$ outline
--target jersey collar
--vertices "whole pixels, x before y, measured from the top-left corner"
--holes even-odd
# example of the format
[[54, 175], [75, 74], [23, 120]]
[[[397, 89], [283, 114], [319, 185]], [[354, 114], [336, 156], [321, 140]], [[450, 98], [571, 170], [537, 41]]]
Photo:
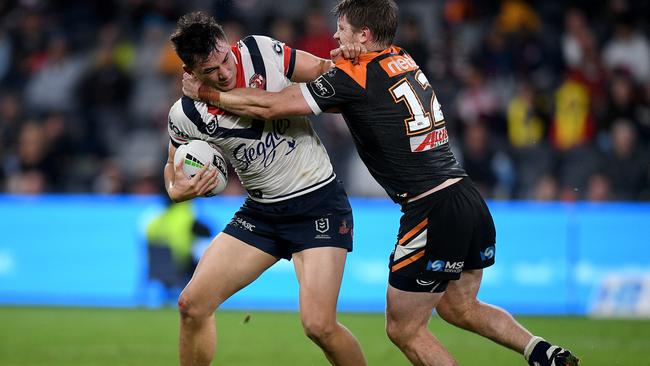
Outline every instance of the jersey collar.
[[241, 53], [239, 49], [236, 44], [235, 45], [231, 45], [231, 50], [235, 58], [237, 75], [236, 80], [236, 88], [241, 88], [246, 86], [245, 82], [245, 78], [241, 56]]

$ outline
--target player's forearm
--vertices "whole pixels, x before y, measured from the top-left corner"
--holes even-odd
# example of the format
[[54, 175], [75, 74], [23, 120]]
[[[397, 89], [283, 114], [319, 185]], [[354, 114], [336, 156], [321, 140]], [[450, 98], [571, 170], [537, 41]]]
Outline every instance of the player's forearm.
[[174, 175], [174, 168], [173, 163], [167, 162], [164, 168], [164, 177], [165, 187], [168, 195], [172, 201], [176, 201], [172, 195], [173, 191]]
[[189, 199], [194, 198], [186, 195], [184, 196], [179, 194], [175, 188], [174, 190], [175, 174], [175, 169], [172, 162], [167, 162], [164, 168], [164, 175], [165, 187], [168, 195], [171, 200], [176, 203], [185, 201]]
[[228, 92], [221, 92], [209, 87], [201, 86], [198, 97], [202, 100], [241, 116], [246, 116], [254, 118], [267, 119], [277, 118], [273, 106], [273, 101], [276, 93], [267, 92], [253, 88], [244, 88], [234, 89]]
[[271, 93], [266, 93], [261, 90], [250, 88], [243, 88], [241, 89], [235, 89], [221, 95], [220, 105], [224, 108], [238, 115], [242, 115], [262, 119], [270, 119], [275, 117], [272, 113], [272, 101], [273, 97]]

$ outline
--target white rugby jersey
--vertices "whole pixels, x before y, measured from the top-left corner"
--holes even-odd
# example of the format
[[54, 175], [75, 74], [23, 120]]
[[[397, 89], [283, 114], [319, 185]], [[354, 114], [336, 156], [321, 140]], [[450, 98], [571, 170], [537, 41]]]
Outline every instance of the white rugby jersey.
[[[168, 131], [173, 145], [177, 147], [195, 138], [212, 143], [221, 149], [230, 161], [251, 198], [262, 203], [276, 202], [299, 196], [315, 190], [334, 180], [335, 176], [326, 151], [307, 118], [295, 117], [264, 121], [238, 116], [205, 103], [196, 101], [184, 96], [171, 107], [168, 122]], [[250, 87], [263, 88], [269, 91], [279, 91], [289, 85], [295, 62], [295, 50], [278, 41], [262, 36], [247, 36], [230, 48], [237, 64], [237, 87]]]

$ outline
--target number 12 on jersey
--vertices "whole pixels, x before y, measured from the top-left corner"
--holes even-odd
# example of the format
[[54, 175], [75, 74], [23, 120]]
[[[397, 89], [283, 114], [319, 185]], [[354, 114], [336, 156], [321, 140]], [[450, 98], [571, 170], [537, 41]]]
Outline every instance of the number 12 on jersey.
[[[426, 111], [423, 104], [415, 90], [413, 85], [407, 78], [403, 78], [389, 89], [395, 103], [399, 103], [404, 102], [409, 110], [410, 116], [404, 120], [405, 122], [407, 135], [412, 135], [421, 133], [430, 130], [432, 126], [437, 127], [444, 125], [444, 117], [439, 103], [435, 94], [432, 92], [429, 110], [433, 112], [433, 118], [430, 112]], [[424, 73], [418, 70], [415, 77], [420, 87], [424, 90], [431, 87]]]

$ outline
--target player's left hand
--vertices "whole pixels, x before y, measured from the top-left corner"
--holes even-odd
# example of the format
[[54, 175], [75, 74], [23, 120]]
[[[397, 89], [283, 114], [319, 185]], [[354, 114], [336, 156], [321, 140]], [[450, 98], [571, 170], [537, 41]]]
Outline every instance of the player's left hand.
[[171, 199], [175, 202], [182, 202], [196, 197], [203, 196], [215, 188], [219, 182], [216, 169], [209, 169], [209, 165], [205, 165], [196, 175], [191, 178], [188, 178], [183, 171], [183, 159], [174, 167], [174, 183], [169, 193]]
[[331, 61], [335, 63], [338, 61], [345, 59], [353, 60], [353, 63], [358, 63], [359, 56], [367, 51], [364, 45], [360, 43], [346, 43], [348, 44], [343, 44], [338, 47], [330, 52]]
[[203, 83], [192, 75], [188, 73], [183, 73], [182, 88], [183, 94], [190, 98], [195, 100], [199, 100], [199, 89]]

